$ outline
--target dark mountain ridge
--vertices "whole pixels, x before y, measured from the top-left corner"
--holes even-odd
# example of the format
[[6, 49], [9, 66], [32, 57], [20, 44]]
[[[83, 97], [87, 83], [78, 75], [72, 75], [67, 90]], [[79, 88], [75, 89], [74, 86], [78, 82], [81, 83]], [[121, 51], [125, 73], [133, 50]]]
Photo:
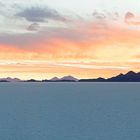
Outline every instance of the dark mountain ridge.
[[127, 72], [129, 73], [124, 74], [120, 74], [118, 75], [107, 79], [103, 78], [91, 79], [80, 79], [79, 82], [140, 82], [140, 72], [136, 73], [132, 71]]

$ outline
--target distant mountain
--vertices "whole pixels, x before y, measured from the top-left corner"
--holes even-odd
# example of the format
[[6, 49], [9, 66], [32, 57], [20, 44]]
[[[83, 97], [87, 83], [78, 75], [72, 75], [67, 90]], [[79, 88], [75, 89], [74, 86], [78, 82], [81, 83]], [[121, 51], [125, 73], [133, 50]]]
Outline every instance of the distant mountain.
[[71, 81], [78, 81], [78, 79], [72, 76], [65, 76], [60, 79], [61, 80], [64, 81], [62, 80]]
[[102, 78], [92, 79], [82, 79], [78, 81], [80, 82], [140, 82], [140, 72], [138, 73], [132, 72], [134, 71], [129, 71], [128, 73], [124, 74], [120, 74], [116, 76], [106, 79]]
[[61, 80], [57, 77], [53, 77], [53, 78], [49, 80], [51, 81], [56, 81]]
[[24, 81], [25, 82], [41, 82], [41, 81], [33, 79], [28, 80]]
[[21, 80], [17, 78], [12, 78], [8, 77], [6, 78], [0, 78], [0, 82], [21, 82]]
[[129, 73], [124, 74], [120, 74], [116, 76], [106, 79], [101, 77], [94, 79], [82, 79], [78, 80], [78, 79], [72, 76], [65, 76], [61, 78], [55, 77], [49, 80], [45, 79], [47, 80], [41, 80], [43, 81], [33, 79], [27, 80], [24, 81], [17, 78], [9, 78], [11, 77], [5, 78], [0, 78], [0, 82], [140, 82], [140, 72], [137, 73], [132, 71], [127, 72]]
[[65, 76], [61, 78], [55, 77], [49, 80], [51, 82], [74, 82], [78, 81], [78, 79], [72, 76]]
[[65, 76], [61, 78], [55, 77], [49, 80], [46, 79], [41, 81], [33, 79], [27, 80], [23, 82], [75, 82], [79, 80], [71, 76]]
[[132, 71], [131, 71], [126, 74], [119, 74], [118, 76], [107, 79], [107, 81], [114, 82], [140, 82], [140, 73], [136, 73]]
[[80, 79], [79, 82], [106, 82], [106, 79], [100, 77], [96, 79]]

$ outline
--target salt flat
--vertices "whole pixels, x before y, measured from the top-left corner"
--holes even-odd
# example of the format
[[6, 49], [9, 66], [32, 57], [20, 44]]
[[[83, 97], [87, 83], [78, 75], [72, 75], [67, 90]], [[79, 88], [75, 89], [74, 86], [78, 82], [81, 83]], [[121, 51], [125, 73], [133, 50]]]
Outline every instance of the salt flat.
[[3, 140], [139, 140], [140, 138], [140, 83], [0, 83], [0, 139]]

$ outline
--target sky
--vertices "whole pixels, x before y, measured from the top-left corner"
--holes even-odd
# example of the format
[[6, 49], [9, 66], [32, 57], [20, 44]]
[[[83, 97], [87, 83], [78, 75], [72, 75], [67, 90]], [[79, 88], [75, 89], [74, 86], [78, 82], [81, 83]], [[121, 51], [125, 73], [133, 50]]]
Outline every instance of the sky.
[[28, 79], [32, 78], [37, 79], [49, 79], [55, 76], [60, 77], [67, 75], [71, 75], [80, 78], [93, 78], [102, 77], [106, 78], [111, 77], [120, 73], [126, 73], [131, 70], [138, 72], [140, 68], [140, 2], [137, 0], [65, 0], [5, 0], [7, 1], [0, 0], [0, 73], [0, 77], [17, 77], [23, 79]]

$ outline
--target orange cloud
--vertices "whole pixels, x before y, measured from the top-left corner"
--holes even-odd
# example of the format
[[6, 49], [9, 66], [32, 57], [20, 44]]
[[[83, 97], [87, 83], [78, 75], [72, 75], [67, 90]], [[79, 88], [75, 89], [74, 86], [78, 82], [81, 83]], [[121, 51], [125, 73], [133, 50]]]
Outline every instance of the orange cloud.
[[[35, 77], [38, 79], [41, 79], [45, 77], [52, 78], [50, 77], [56, 76], [73, 75], [79, 78], [85, 78], [96, 77], [100, 76], [109, 77], [117, 74], [121, 72], [124, 73], [130, 70], [134, 70], [138, 71], [140, 68], [135, 62], [131, 63], [129, 62], [133, 60], [139, 62], [139, 57], [134, 56], [139, 56], [140, 52], [140, 48], [138, 44], [140, 44], [140, 38], [139, 40], [140, 33], [139, 29], [126, 26], [124, 24], [108, 23], [105, 22], [101, 23], [97, 23], [93, 21], [93, 22], [83, 24], [79, 24], [69, 29], [65, 29], [60, 30], [56, 29], [49, 31], [49, 38], [45, 37], [46, 32], [41, 32], [39, 36], [35, 35], [35, 38], [30, 38], [29, 44], [28, 41], [24, 43], [22, 39], [21, 44], [15, 43], [1, 43], [0, 48], [0, 70], [3, 76], [7, 75], [14, 77], [20, 77], [24, 78]], [[135, 17], [130, 14], [127, 15], [127, 21]], [[23, 35], [22, 38], [25, 39]], [[41, 77], [40, 72], [42, 75]]]

